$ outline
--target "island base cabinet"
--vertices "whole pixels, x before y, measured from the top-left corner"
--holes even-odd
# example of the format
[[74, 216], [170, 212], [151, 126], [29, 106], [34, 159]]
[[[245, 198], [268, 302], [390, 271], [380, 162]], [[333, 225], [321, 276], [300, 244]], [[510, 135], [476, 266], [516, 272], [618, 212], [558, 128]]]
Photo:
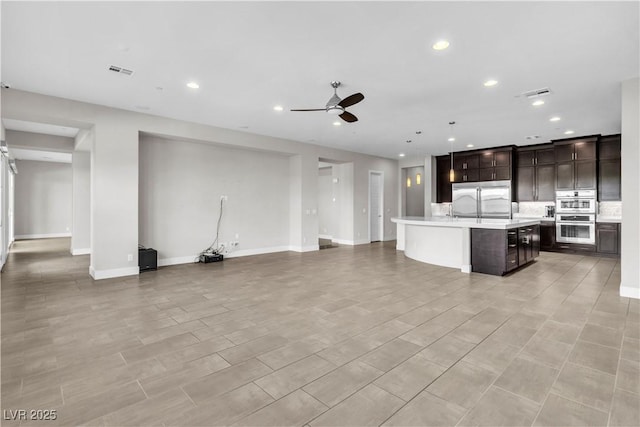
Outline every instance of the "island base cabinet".
[[540, 230], [538, 225], [519, 229], [515, 228], [506, 230], [484, 229], [471, 229], [471, 263], [473, 272], [502, 276], [534, 260], [539, 255], [539, 248]]

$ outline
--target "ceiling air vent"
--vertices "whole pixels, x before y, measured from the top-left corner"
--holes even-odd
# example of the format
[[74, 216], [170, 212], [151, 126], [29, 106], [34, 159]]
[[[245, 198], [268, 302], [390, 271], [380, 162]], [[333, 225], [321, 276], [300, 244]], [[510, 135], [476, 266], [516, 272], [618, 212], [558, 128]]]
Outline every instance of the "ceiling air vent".
[[526, 136], [525, 139], [528, 140], [533, 140], [538, 139], [541, 137], [538, 135], [529, 135], [531, 136]]
[[550, 95], [552, 91], [548, 88], [540, 88], [542, 89], [530, 90], [532, 91], [527, 91], [519, 95], [517, 95], [518, 97], [533, 98]]
[[130, 76], [133, 74], [133, 71], [128, 69], [113, 65], [110, 65], [108, 69], [113, 72], [125, 75]]

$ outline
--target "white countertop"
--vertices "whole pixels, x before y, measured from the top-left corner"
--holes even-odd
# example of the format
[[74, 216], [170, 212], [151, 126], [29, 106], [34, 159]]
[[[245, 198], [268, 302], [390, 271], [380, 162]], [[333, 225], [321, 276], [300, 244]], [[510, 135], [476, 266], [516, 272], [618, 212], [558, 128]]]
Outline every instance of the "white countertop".
[[514, 219], [524, 219], [535, 220], [551, 222], [555, 222], [555, 217], [535, 216], [517, 213], [514, 213], [513, 216]]
[[448, 216], [442, 217], [403, 217], [391, 218], [391, 221], [399, 224], [441, 227], [464, 228], [499, 229], [509, 229], [540, 224], [540, 219], [494, 219], [454, 218]]
[[614, 217], [600, 216], [596, 216], [596, 222], [601, 223], [620, 223], [622, 222], [621, 217]]

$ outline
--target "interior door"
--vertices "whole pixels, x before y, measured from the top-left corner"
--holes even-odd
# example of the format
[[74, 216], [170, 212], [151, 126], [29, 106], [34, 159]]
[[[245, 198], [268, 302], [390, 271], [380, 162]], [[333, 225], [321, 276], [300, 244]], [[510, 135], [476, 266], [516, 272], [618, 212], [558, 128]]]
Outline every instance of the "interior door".
[[382, 192], [383, 188], [383, 183], [382, 174], [378, 172], [370, 172], [369, 179], [369, 187], [370, 195], [369, 193], [370, 234], [370, 241], [372, 242], [381, 241], [383, 237], [383, 196]]

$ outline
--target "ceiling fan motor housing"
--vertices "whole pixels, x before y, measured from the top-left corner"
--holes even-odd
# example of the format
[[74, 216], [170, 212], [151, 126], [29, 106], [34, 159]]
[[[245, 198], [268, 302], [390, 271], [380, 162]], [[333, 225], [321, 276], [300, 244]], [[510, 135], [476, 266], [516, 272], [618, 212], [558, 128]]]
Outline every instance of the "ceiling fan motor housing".
[[327, 103], [326, 106], [326, 111], [330, 114], [338, 115], [343, 113], [345, 108], [339, 105], [338, 105], [341, 101], [342, 99], [334, 93], [334, 94]]

